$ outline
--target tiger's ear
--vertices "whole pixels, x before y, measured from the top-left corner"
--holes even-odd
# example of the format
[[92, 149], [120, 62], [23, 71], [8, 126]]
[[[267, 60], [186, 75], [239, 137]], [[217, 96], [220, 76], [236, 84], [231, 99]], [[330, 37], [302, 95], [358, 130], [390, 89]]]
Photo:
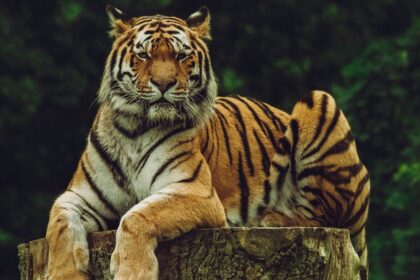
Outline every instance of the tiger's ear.
[[110, 5], [106, 5], [106, 12], [109, 19], [110, 23], [112, 29], [109, 32], [110, 36], [116, 38], [122, 34], [131, 27], [130, 22], [130, 17], [126, 15], [120, 10]]
[[210, 28], [210, 14], [208, 8], [205, 6], [201, 6], [199, 10], [194, 13], [190, 15], [186, 21], [189, 28], [197, 32], [200, 37], [206, 39], [211, 39]]

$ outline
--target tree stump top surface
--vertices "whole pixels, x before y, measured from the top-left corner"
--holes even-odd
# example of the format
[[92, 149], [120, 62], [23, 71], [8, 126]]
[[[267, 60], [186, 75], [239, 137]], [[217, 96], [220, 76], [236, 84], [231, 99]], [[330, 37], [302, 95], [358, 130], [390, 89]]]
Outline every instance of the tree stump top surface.
[[[159, 279], [331, 279], [359, 279], [359, 260], [351, 244], [348, 229], [311, 227], [255, 228], [236, 228], [197, 229], [172, 240], [160, 242], [156, 251], [159, 262], [160, 272]], [[20, 261], [19, 266], [21, 280], [46, 279], [46, 270], [48, 255], [48, 246], [45, 238], [18, 245]], [[90, 268], [95, 279], [112, 279], [109, 273], [109, 259], [115, 244], [115, 231], [89, 233], [88, 239], [91, 257]]]

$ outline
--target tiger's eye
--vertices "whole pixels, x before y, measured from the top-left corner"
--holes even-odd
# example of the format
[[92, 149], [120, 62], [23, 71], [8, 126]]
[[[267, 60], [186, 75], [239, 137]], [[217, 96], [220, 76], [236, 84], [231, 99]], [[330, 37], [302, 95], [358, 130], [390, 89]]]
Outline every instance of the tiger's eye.
[[176, 57], [177, 60], [181, 61], [187, 58], [187, 55], [184, 53], [178, 53]]
[[143, 60], [150, 58], [149, 57], [147, 53], [145, 52], [141, 52], [137, 54], [137, 58], [138, 57]]

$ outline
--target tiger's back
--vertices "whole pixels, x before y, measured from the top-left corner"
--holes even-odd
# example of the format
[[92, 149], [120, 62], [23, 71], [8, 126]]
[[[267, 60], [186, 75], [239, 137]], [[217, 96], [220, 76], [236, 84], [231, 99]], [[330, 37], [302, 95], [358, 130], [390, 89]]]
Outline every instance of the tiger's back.
[[217, 98], [213, 115], [200, 131], [201, 150], [209, 165], [212, 175], [212, 181], [224, 206], [228, 221], [230, 225], [258, 225], [257, 214], [267, 207], [270, 199], [271, 189], [268, 179], [271, 160], [278, 148], [277, 142], [285, 133], [289, 120], [289, 115], [282, 111], [258, 100], [239, 96]]
[[365, 229], [368, 212], [370, 185], [368, 173], [357, 153], [356, 145], [346, 118], [329, 94], [315, 90], [299, 101], [290, 116], [286, 113], [260, 101], [239, 96], [218, 98], [213, 115], [201, 131], [200, 136], [201, 150], [209, 165], [212, 175], [212, 181], [224, 207], [228, 223], [235, 226], [315, 226], [348, 228], [355, 251], [360, 257], [363, 266], [362, 275], [367, 275], [367, 252]]

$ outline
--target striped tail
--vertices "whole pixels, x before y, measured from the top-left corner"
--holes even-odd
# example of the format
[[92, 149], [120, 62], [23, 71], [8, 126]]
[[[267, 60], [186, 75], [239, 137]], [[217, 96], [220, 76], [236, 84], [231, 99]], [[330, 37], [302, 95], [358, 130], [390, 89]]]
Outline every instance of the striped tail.
[[360, 257], [363, 268], [361, 272], [361, 279], [367, 278], [367, 252], [365, 232], [365, 225], [368, 215], [370, 184], [368, 173], [358, 156], [355, 142], [348, 123], [344, 115], [337, 106], [334, 99], [327, 93], [319, 91], [313, 91], [298, 102], [294, 107], [289, 125], [284, 137], [280, 141], [281, 152], [277, 153], [273, 158], [270, 170], [270, 183], [273, 191], [271, 195], [270, 204], [271, 208], [280, 215], [283, 225], [294, 226], [323, 226], [345, 228], [349, 228], [353, 247]]

